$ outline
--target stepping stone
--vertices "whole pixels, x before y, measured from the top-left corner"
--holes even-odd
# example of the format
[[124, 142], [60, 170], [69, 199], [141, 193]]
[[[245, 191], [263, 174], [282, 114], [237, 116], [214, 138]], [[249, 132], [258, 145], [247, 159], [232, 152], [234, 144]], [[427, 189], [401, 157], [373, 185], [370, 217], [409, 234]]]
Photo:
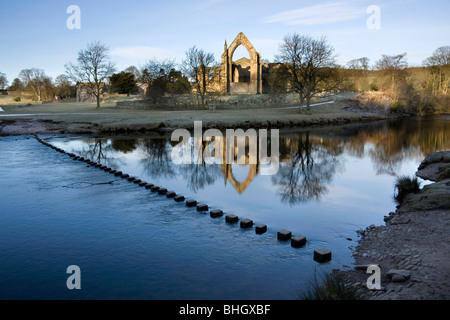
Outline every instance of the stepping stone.
[[181, 202], [185, 201], [185, 197], [181, 195], [179, 196], [177, 196], [173, 199], [177, 202]]
[[152, 184], [146, 184], [145, 187], [146, 189], [150, 189], [155, 186]]
[[123, 174], [122, 173], [121, 178], [129, 178], [129, 175], [127, 174]]
[[405, 279], [409, 279], [411, 276], [411, 271], [407, 270], [397, 269], [390, 269], [387, 273], [388, 278], [393, 278], [393, 276], [398, 275], [404, 277]]
[[148, 184], [145, 182], [140, 182], [138, 185], [142, 187]]
[[304, 246], [306, 243], [306, 237], [302, 236], [296, 236], [291, 239], [291, 246], [295, 248], [299, 248]]
[[166, 193], [166, 197], [169, 198], [174, 198], [176, 195], [176, 193], [172, 191], [170, 191]]
[[95, 167], [100, 168], [102, 165], [98, 163], [97, 164], [96, 162]]
[[226, 218], [226, 222], [229, 223], [234, 223], [238, 222], [239, 218], [238, 216], [231, 214], [229, 215], [227, 215]]
[[249, 219], [243, 219], [240, 223], [240, 227], [243, 228], [251, 228], [253, 225], [253, 221]]
[[142, 182], [143, 181], [139, 179], [135, 179], [133, 182], [136, 184], [138, 184]]
[[197, 205], [197, 210], [200, 211], [207, 211], [209, 210], [208, 205], [204, 204], [201, 204]]
[[263, 233], [267, 232], [267, 225], [263, 224], [256, 226], [255, 230], [256, 234], [265, 234]]
[[123, 173], [121, 171], [117, 171], [113, 174], [116, 176], [121, 176]]
[[151, 189], [152, 192], [159, 192], [157, 191], [161, 188], [158, 186], [153, 186]]
[[186, 202], [186, 206], [189, 207], [193, 207], [197, 206], [197, 201], [195, 200], [187, 200]]
[[330, 261], [332, 257], [332, 252], [327, 249], [320, 249], [314, 251], [314, 260], [321, 263]]
[[137, 179], [134, 177], [130, 177], [129, 176], [128, 181], [134, 181]]
[[210, 214], [211, 218], [217, 218], [223, 216], [223, 211], [221, 210], [214, 210], [210, 211]]
[[287, 241], [291, 239], [292, 233], [290, 231], [284, 230], [282, 230], [277, 233], [277, 239], [283, 241]]
[[158, 190], [158, 194], [160, 195], [164, 195], [167, 194], [168, 190], [165, 188], [161, 188]]

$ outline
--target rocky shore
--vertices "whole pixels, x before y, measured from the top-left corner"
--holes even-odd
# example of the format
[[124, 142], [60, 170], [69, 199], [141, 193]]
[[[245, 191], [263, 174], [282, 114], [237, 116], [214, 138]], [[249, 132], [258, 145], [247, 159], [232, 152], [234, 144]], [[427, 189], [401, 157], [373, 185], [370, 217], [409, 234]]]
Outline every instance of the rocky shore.
[[[429, 154], [418, 169], [416, 175], [420, 178], [434, 182], [425, 186], [417, 193], [408, 194], [401, 206], [383, 218], [386, 224], [382, 226], [376, 226], [372, 225], [366, 229], [357, 232], [362, 236], [353, 254], [357, 265], [351, 270], [334, 270], [349, 285], [354, 288], [361, 299], [376, 300], [445, 300], [450, 299], [450, 289], [448, 282], [450, 273], [450, 151]], [[372, 275], [367, 273], [367, 265], [378, 265], [381, 270], [381, 290], [368, 290], [367, 285], [367, 279]]]

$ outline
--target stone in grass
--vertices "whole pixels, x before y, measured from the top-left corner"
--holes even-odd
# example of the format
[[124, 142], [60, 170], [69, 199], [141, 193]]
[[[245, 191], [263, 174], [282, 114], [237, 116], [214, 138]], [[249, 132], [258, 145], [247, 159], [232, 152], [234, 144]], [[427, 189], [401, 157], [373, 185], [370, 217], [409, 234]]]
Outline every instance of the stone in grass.
[[174, 198], [176, 195], [176, 193], [172, 191], [170, 191], [166, 193], [166, 197], [169, 198]]
[[332, 257], [332, 252], [327, 249], [319, 249], [314, 251], [314, 260], [318, 262], [322, 263], [330, 261]]
[[290, 231], [284, 230], [282, 230], [277, 233], [277, 239], [283, 241], [287, 241], [291, 239], [292, 233]]
[[217, 218], [223, 216], [223, 211], [219, 209], [220, 210], [214, 210], [210, 211], [210, 214], [211, 218]]
[[197, 210], [200, 211], [207, 211], [209, 210], [208, 205], [204, 204], [198, 204], [197, 206]]
[[243, 219], [240, 223], [240, 227], [243, 228], [251, 228], [253, 225], [253, 221], [250, 219]]
[[187, 200], [186, 202], [186, 206], [189, 207], [193, 207], [197, 206], [197, 201], [195, 200]]
[[293, 237], [291, 240], [291, 246], [295, 248], [299, 248], [304, 246], [306, 243], [306, 237], [300, 235], [300, 236]]
[[255, 230], [256, 234], [265, 234], [263, 233], [267, 232], [267, 225], [263, 224], [256, 226]]
[[181, 202], [185, 201], [185, 197], [181, 195], [177, 196], [173, 199], [177, 202]]
[[231, 214], [229, 215], [227, 215], [226, 218], [226, 222], [229, 223], [234, 223], [238, 222], [239, 218], [238, 216]]

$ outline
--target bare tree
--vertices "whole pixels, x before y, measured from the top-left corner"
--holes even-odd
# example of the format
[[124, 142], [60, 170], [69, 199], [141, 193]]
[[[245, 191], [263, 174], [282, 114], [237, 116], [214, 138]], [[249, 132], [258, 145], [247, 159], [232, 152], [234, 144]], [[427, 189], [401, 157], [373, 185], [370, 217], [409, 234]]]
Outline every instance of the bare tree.
[[433, 76], [432, 91], [446, 93], [448, 90], [450, 83], [450, 77], [447, 76], [448, 72], [450, 69], [450, 46], [446, 46], [438, 48], [434, 51], [432, 56], [426, 59], [423, 64], [430, 69]]
[[369, 68], [369, 58], [365, 57], [361, 57], [363, 58], [355, 59], [354, 59], [348, 62], [347, 65], [348, 69], [355, 70], [362, 70], [367, 71]]
[[46, 79], [48, 78], [45, 73], [43, 69], [32, 68], [30, 69], [24, 69], [19, 73], [19, 77], [26, 89], [28, 89], [35, 97], [38, 101], [42, 101], [42, 93], [46, 85]]
[[321, 38], [317, 40], [307, 36], [295, 34], [285, 36], [282, 43], [279, 48], [280, 54], [275, 57], [281, 65], [282, 73], [289, 80], [292, 91], [299, 94], [301, 109], [306, 99], [307, 109], [310, 110], [311, 100], [315, 94], [323, 90], [323, 85], [336, 74], [337, 67], [335, 61], [334, 48], [327, 44], [326, 38]]
[[4, 73], [0, 72], [0, 90], [4, 90], [8, 83], [6, 76]]
[[375, 68], [382, 71], [389, 76], [391, 84], [391, 90], [393, 94], [395, 91], [395, 87], [396, 81], [405, 76], [405, 71], [408, 65], [406, 58], [406, 53], [396, 55], [392, 56], [386, 55], [382, 55], [382, 58], [375, 63]]
[[146, 62], [142, 70], [141, 75], [142, 81], [148, 85], [147, 90], [146, 96], [155, 104], [166, 94], [168, 77], [170, 73], [175, 67], [175, 62], [172, 60], [159, 60], [155, 58]]
[[201, 99], [202, 108], [206, 108], [206, 96], [208, 88], [208, 85], [212, 77], [211, 75], [212, 69], [215, 63], [215, 59], [213, 53], [206, 53], [205, 51], [195, 46], [186, 51], [186, 57], [182, 64], [182, 69], [184, 73], [190, 80], [194, 84], [195, 88]]
[[89, 93], [95, 96], [97, 103], [97, 108], [100, 108], [101, 96], [107, 80], [115, 71], [114, 65], [110, 62], [110, 58], [108, 54], [109, 50], [106, 46], [98, 41], [93, 42], [88, 44], [87, 49], [81, 50], [78, 54], [77, 64], [69, 63], [65, 65], [66, 72], [72, 80], [80, 85], [85, 86]]

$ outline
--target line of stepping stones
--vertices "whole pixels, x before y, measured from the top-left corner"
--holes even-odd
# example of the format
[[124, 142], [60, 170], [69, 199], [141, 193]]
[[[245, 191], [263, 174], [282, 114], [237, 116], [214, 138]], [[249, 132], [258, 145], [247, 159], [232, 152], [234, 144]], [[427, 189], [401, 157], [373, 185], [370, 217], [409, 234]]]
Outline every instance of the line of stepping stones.
[[[55, 150], [56, 151], [67, 155], [76, 161], [85, 162], [90, 165], [98, 168], [116, 176], [125, 179], [160, 195], [164, 195], [168, 198], [170, 198], [177, 202], [185, 202], [187, 207], [196, 207], [197, 211], [206, 212], [210, 210], [207, 204], [200, 204], [195, 200], [186, 200], [184, 196], [176, 194], [174, 191], [170, 191], [165, 188], [150, 184], [137, 178], [131, 176], [121, 171], [115, 170], [99, 163], [93, 161], [76, 155], [72, 153], [68, 153], [60, 148], [54, 146], [38, 137], [38, 134], [33, 134], [37, 141]], [[291, 246], [295, 248], [302, 248], [307, 242], [306, 237], [300, 235], [293, 237], [291, 232], [286, 230], [282, 230], [277, 233], [277, 239], [281, 241], [291, 241]], [[321, 263], [331, 261], [332, 253], [327, 249], [314, 250], [314, 260]], [[250, 219], [242, 219], [240, 222], [240, 228], [247, 229], [254, 227], [254, 222]], [[225, 216], [226, 223], [233, 224], [239, 222], [239, 217], [233, 214], [229, 214]], [[255, 226], [255, 233], [261, 235], [267, 232], [267, 225], [263, 224]], [[224, 215], [223, 211], [219, 209], [208, 212], [211, 218], [219, 218]]]

